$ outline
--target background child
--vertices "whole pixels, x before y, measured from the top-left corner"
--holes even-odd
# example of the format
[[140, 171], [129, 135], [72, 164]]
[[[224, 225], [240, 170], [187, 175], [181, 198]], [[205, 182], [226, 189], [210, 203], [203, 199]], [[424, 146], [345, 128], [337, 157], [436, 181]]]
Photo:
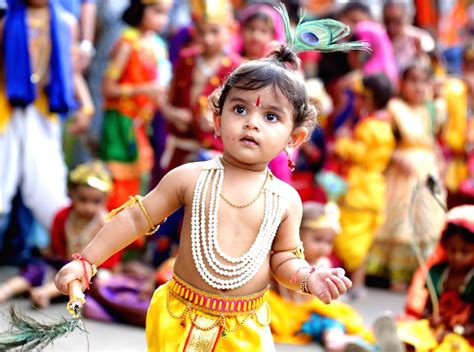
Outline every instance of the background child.
[[[61, 295], [52, 281], [44, 282], [47, 271], [46, 263], [57, 269], [69, 261], [72, 255], [81, 251], [90, 241], [104, 224], [106, 211], [105, 206], [106, 199], [112, 185], [110, 176], [101, 163], [96, 162], [80, 165], [69, 174], [69, 193], [72, 203], [58, 212], [54, 219], [51, 231], [51, 242], [50, 249], [46, 251], [44, 261], [40, 258], [35, 258], [26, 266], [22, 270], [21, 274], [12, 278], [0, 286], [0, 302], [4, 302], [13, 296], [30, 291], [32, 303], [42, 308], [49, 305], [50, 300]], [[103, 268], [112, 268], [117, 262], [120, 257], [116, 255], [104, 264]]]
[[[396, 146], [389, 166], [386, 172], [387, 191], [386, 198], [386, 220], [378, 232], [371, 253], [370, 275], [387, 278], [392, 288], [401, 291], [405, 290], [418, 264], [410, 243], [414, 240], [427, 255], [432, 251], [443, 225], [443, 210], [424, 185], [429, 175], [439, 180], [440, 166], [437, 157], [436, 135], [443, 123], [445, 114], [441, 104], [433, 99], [433, 89], [429, 69], [416, 61], [401, 73], [399, 97], [391, 100], [388, 106], [393, 132], [396, 137]], [[418, 184], [419, 188], [416, 199], [412, 199], [414, 191]]]
[[[69, 127], [71, 133], [80, 134], [86, 130], [91, 116], [94, 110], [88, 90], [83, 77], [75, 62], [77, 45], [74, 34], [77, 30], [77, 23], [56, 1], [40, 0], [13, 0], [8, 2], [8, 11], [4, 19], [0, 33], [2, 43], [0, 77], [0, 147], [2, 154], [0, 164], [0, 195], [0, 243], [3, 243], [3, 236], [12, 217], [12, 207], [13, 199], [18, 191], [22, 196], [22, 201], [40, 224], [49, 232], [55, 213], [68, 203], [66, 191], [67, 171], [61, 147], [61, 128], [60, 117], [75, 112]], [[36, 242], [27, 233], [29, 242]]]
[[429, 274], [433, 282], [438, 303], [439, 316], [436, 316], [432, 301], [420, 291], [417, 297], [411, 295], [411, 298], [419, 299], [423, 297], [427, 298], [422, 315], [423, 320], [412, 322], [400, 323], [398, 330], [401, 339], [418, 350], [455, 351], [471, 351], [474, 346], [474, 226], [474, 206], [466, 205], [451, 209], [446, 217], [446, 224], [436, 251], [430, 262]]
[[208, 97], [241, 62], [241, 57], [229, 50], [229, 43], [236, 25], [230, 1], [224, 0], [216, 3], [211, 1], [192, 2], [191, 10], [195, 27], [195, 31], [197, 46], [182, 51], [173, 71], [173, 81], [170, 88], [170, 101], [162, 110], [168, 124], [168, 134], [164, 151], [160, 163], [165, 172], [186, 162], [199, 159], [196, 156], [200, 148], [222, 151], [222, 143], [220, 139], [214, 137], [211, 118], [208, 112]]
[[241, 39], [240, 43], [242, 47], [237, 49], [244, 59], [258, 59], [266, 56], [270, 49], [268, 44], [275, 43], [284, 43], [285, 39], [285, 34], [282, 21], [278, 12], [269, 4], [262, 3], [260, 4], [252, 4], [245, 7], [239, 14], [239, 20], [241, 29], [240, 33]]
[[342, 200], [341, 209], [341, 221], [342, 231], [335, 240], [335, 253], [343, 262], [345, 268], [350, 272], [354, 285], [351, 291], [351, 296], [355, 299], [365, 294], [364, 284], [365, 278], [365, 261], [378, 228], [383, 222], [383, 212], [385, 201], [385, 178], [383, 174], [391, 159], [395, 144], [395, 139], [391, 129], [386, 108], [388, 102], [392, 94], [392, 85], [387, 77], [383, 74], [376, 74], [357, 80], [354, 89], [356, 96], [355, 110], [360, 118], [351, 135], [338, 137], [335, 147], [335, 152], [348, 166], [347, 179], [348, 191]]
[[139, 193], [141, 188], [141, 178], [150, 172], [153, 162], [153, 151], [150, 144], [147, 131], [159, 105], [159, 99], [164, 99], [165, 87], [171, 76], [169, 62], [167, 66], [167, 51], [165, 43], [158, 34], [164, 30], [168, 19], [167, 14], [172, 4], [172, 0], [160, 0], [152, 1], [132, 0], [129, 7], [124, 11], [123, 18], [127, 25], [111, 53], [110, 59], [103, 83], [103, 91], [105, 99], [105, 111], [100, 149], [100, 156], [107, 164], [111, 171], [114, 182], [113, 192], [109, 201], [109, 208], [115, 208], [128, 200], [129, 196]]
[[[325, 305], [320, 301], [312, 297], [291, 291], [276, 282], [270, 294], [269, 302], [272, 312], [272, 320], [270, 325], [275, 341], [281, 343], [307, 343], [312, 340], [322, 343], [327, 351], [343, 351], [347, 344], [362, 339], [358, 335], [372, 340], [371, 334], [364, 328], [361, 317], [349, 306], [340, 302], [333, 302], [329, 305]], [[305, 256], [310, 264], [332, 269], [334, 261], [332, 254], [333, 243], [336, 236], [340, 231], [339, 216], [339, 209], [335, 203], [324, 204], [308, 201], [303, 204], [303, 216], [300, 231], [305, 251]], [[346, 335], [347, 331], [352, 335]]]
[[150, 350], [174, 350], [198, 343], [206, 349], [218, 348], [225, 350], [274, 350], [269, 326], [269, 308], [266, 302], [268, 284], [271, 273], [286, 287], [315, 295], [326, 303], [338, 297], [351, 285], [341, 269], [320, 269], [312, 267], [302, 258], [299, 231], [301, 215], [301, 201], [295, 190], [269, 173], [267, 164], [286, 147], [296, 148], [304, 142], [315, 123], [316, 111], [309, 103], [304, 83], [298, 72], [298, 59], [292, 51], [282, 46], [268, 58], [243, 64], [230, 75], [223, 86], [210, 97], [216, 132], [223, 139], [224, 154], [210, 161], [184, 164], [166, 174], [156, 188], [144, 198], [134, 198], [136, 204], [126, 208], [114, 219], [106, 224], [101, 231], [82, 252], [81, 258], [66, 265], [57, 275], [56, 282], [62, 292], [67, 293], [70, 281], [81, 280], [84, 289], [92, 272], [90, 263], [101, 264], [111, 255], [144, 234], [152, 234], [158, 229], [157, 225], [178, 208], [184, 206], [184, 221], [172, 280], [155, 291], [147, 316], [147, 343]]

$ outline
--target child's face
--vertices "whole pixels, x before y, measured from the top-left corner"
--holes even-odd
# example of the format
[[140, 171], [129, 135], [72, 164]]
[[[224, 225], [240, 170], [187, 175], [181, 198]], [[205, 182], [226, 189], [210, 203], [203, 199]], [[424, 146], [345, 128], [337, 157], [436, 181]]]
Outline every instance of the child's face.
[[333, 243], [335, 236], [334, 230], [328, 228], [324, 228], [313, 230], [305, 228], [301, 228], [301, 237], [303, 242], [305, 257], [308, 262], [313, 263], [319, 259], [323, 257], [327, 257], [331, 254], [333, 247]]
[[70, 195], [73, 204], [73, 208], [77, 215], [82, 218], [91, 219], [95, 217], [96, 215], [104, 206], [106, 198], [106, 194], [101, 191], [91, 187], [83, 185], [78, 185], [71, 190]]
[[210, 23], [202, 23], [197, 25], [198, 41], [202, 46], [204, 53], [211, 56], [220, 54], [228, 43], [230, 38], [230, 28], [224, 24]]
[[474, 244], [468, 243], [462, 239], [461, 235], [455, 234], [450, 237], [446, 240], [445, 246], [447, 257], [448, 262], [451, 267], [455, 269], [466, 269], [474, 267]]
[[402, 34], [405, 25], [406, 19], [406, 14], [402, 5], [392, 4], [386, 6], [384, 10], [384, 14], [383, 14], [385, 26], [386, 26], [388, 35], [392, 38], [395, 38]]
[[223, 106], [221, 116], [213, 116], [216, 128], [216, 133], [222, 136], [224, 147], [224, 155], [229, 159], [246, 164], [266, 164], [274, 158], [290, 143], [299, 142], [300, 134], [306, 132], [302, 139], [307, 137], [307, 130], [300, 128], [294, 129], [293, 116], [293, 109], [290, 102], [278, 89], [269, 86], [256, 90], [246, 90], [235, 88], [231, 89]]
[[243, 28], [242, 35], [245, 55], [250, 58], [260, 58], [264, 56], [266, 47], [273, 39], [274, 35], [273, 27], [270, 23], [266, 23], [263, 19], [256, 18], [247, 22]]
[[420, 68], [414, 67], [406, 74], [405, 78], [401, 80], [400, 88], [400, 92], [403, 99], [411, 105], [418, 105], [423, 104], [426, 100], [428, 96], [428, 92], [430, 87], [429, 82], [428, 76], [426, 72]]
[[161, 33], [165, 28], [168, 22], [168, 13], [171, 7], [172, 3], [171, 1], [164, 1], [152, 5], [146, 6], [143, 16], [142, 23], [142, 27], [146, 30], [153, 31], [157, 33]]

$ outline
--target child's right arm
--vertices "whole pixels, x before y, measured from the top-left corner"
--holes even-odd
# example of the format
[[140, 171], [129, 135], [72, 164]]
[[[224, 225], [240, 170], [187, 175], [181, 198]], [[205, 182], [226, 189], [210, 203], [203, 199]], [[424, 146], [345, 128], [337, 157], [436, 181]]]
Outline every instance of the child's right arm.
[[[140, 236], [142, 236], [150, 230], [150, 225], [144, 212], [137, 203], [132, 206], [126, 208], [105, 225], [80, 254], [90, 263], [100, 265], [111, 256], [131, 243]], [[182, 205], [184, 190], [190, 178], [189, 173], [190, 166], [184, 165], [171, 171], [163, 177], [162, 181], [147, 195], [142, 199], [142, 203], [154, 225], [158, 224]], [[85, 264], [79, 260], [74, 260], [62, 268], [56, 276], [55, 283], [60, 291], [67, 294], [69, 284], [75, 280], [81, 280], [83, 288], [87, 287], [86, 277], [91, 277], [92, 269], [90, 265]], [[84, 274], [84, 268], [88, 272]]]

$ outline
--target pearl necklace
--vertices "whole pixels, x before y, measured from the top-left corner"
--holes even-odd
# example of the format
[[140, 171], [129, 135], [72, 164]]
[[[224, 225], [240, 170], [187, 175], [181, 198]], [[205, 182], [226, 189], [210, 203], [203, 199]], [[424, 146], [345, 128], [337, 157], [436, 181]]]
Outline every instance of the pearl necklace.
[[[221, 193], [224, 177], [224, 167], [220, 157], [214, 158], [212, 167], [203, 169], [196, 184], [193, 197], [191, 221], [191, 239], [193, 260], [200, 275], [205, 282], [216, 289], [233, 289], [243, 286], [253, 278], [263, 263], [269, 252], [284, 211], [283, 202], [280, 195], [266, 187], [263, 193], [265, 202], [263, 219], [258, 233], [249, 250], [240, 257], [233, 257], [226, 254], [220, 247], [217, 239], [218, 227], [219, 193]], [[210, 193], [208, 210], [206, 215], [207, 194]]]

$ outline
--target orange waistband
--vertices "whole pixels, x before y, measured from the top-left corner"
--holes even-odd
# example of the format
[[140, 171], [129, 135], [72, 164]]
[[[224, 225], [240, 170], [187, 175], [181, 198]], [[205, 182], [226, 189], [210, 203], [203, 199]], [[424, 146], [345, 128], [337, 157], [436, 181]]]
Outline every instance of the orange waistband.
[[224, 296], [200, 290], [185, 282], [175, 275], [174, 274], [168, 285], [169, 289], [173, 296], [180, 300], [185, 304], [190, 305], [197, 309], [213, 315], [219, 315], [247, 313], [254, 311], [264, 304], [268, 298], [269, 289], [266, 288], [252, 295], [236, 296]]

